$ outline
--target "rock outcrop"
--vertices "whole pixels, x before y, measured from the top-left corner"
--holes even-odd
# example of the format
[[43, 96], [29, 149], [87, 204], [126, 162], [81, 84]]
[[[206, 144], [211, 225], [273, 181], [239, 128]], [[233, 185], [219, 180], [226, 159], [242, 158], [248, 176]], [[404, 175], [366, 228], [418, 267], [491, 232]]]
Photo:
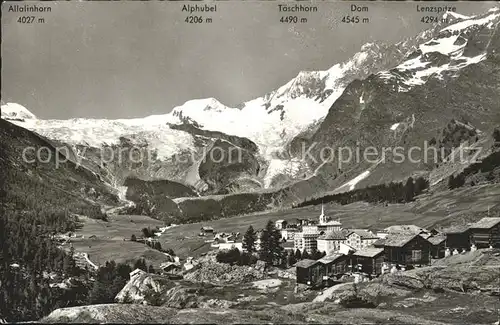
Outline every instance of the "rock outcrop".
[[153, 274], [147, 273], [139, 269], [137, 269], [130, 273], [130, 280], [118, 294], [115, 299], [117, 302], [124, 303], [132, 303], [147, 304], [146, 298], [148, 294], [150, 294], [154, 292], [160, 294], [168, 284], [172, 285], [168, 278]]

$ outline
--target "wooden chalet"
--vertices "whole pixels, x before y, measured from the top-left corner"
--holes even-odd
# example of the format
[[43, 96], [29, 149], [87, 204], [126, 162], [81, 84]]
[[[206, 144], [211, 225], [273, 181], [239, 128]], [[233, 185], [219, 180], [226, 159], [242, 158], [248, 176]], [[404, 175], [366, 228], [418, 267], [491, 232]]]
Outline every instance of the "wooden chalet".
[[314, 287], [318, 287], [322, 285], [323, 281], [323, 277], [325, 274], [325, 270], [322, 263], [315, 260], [305, 259], [300, 261], [295, 264], [296, 270], [296, 282], [299, 283], [308, 285]]
[[168, 273], [172, 273], [178, 271], [180, 268], [181, 267], [177, 264], [173, 262], [165, 262], [160, 265], [160, 268], [163, 272]]
[[346, 273], [348, 270], [349, 256], [342, 254], [330, 254], [320, 259], [319, 262], [323, 265], [325, 276], [332, 278], [337, 278], [342, 275]]
[[439, 231], [446, 236], [446, 241], [445, 246], [451, 250], [458, 249], [456, 250], [461, 251], [464, 249], [470, 249], [471, 244], [470, 241], [470, 231], [469, 226], [465, 225], [456, 225], [458, 226], [453, 226], [441, 229]]
[[432, 245], [431, 252], [431, 257], [435, 259], [437, 259], [445, 257], [446, 243], [446, 236], [443, 234], [437, 234], [432, 236], [427, 239], [431, 244]]
[[430, 242], [419, 235], [411, 234], [396, 234], [394, 235], [389, 235], [384, 241], [385, 261], [394, 264], [398, 264], [407, 266], [412, 265], [429, 265], [431, 261], [431, 255], [432, 245]]
[[486, 248], [490, 247], [500, 248], [500, 217], [486, 217], [477, 222], [473, 224], [469, 227], [470, 231], [470, 236], [471, 242], [475, 244], [477, 248]]
[[214, 230], [213, 227], [207, 226], [202, 226], [200, 229], [201, 233], [204, 234], [214, 234]]
[[360, 272], [365, 273], [369, 275], [380, 275], [382, 272], [382, 266], [385, 259], [384, 252], [385, 254], [384, 248], [371, 247], [367, 247], [354, 253], [350, 256], [351, 264], [351, 268], [352, 272]]

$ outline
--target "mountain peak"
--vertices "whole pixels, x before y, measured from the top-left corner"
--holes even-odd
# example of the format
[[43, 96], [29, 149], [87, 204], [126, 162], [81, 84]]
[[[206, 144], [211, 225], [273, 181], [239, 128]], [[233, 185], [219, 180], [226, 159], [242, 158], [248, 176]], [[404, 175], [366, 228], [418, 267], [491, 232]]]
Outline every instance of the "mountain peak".
[[10, 103], [10, 102], [3, 105], [1, 105], [1, 118], [8, 120], [15, 120], [25, 122], [23, 121], [30, 120], [37, 120], [36, 116], [32, 113], [25, 107], [19, 104], [15, 103]]

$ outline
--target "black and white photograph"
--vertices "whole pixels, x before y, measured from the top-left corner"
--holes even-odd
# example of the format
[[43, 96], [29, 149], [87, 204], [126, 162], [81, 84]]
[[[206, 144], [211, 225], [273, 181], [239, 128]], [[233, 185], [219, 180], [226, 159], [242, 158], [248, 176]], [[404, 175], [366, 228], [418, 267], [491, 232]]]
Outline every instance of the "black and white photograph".
[[245, 324], [500, 324], [500, 3], [491, 1], [353, 1], [213, 0], [209, 1], [3, 1], [1, 7], [0, 214], [0, 323]]

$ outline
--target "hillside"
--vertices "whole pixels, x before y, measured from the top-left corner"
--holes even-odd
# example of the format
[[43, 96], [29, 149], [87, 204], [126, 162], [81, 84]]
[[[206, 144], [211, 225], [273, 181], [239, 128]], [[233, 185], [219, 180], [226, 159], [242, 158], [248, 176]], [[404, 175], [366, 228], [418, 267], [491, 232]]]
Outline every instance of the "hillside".
[[[357, 284], [351, 282], [337, 285], [321, 291], [310, 290], [293, 292], [293, 281], [275, 279], [276, 287], [261, 289], [243, 284], [227, 285], [164, 282], [157, 276], [144, 273], [126, 285], [127, 290], [133, 289], [128, 285], [150, 282], [164, 297], [160, 306], [133, 304], [107, 304], [57, 309], [39, 323], [79, 323], [83, 322], [100, 323], [191, 323], [195, 324], [210, 323], [224, 324], [253, 323], [341, 324], [382, 323], [393, 322], [399, 324], [455, 324], [459, 323], [480, 324], [493, 324], [497, 319], [497, 306], [498, 298], [494, 296], [497, 284], [499, 260], [499, 250], [480, 250], [462, 255], [453, 256], [440, 260], [438, 264], [395, 274], [386, 274], [374, 280]], [[300, 296], [303, 302], [292, 302]], [[248, 301], [256, 302], [248, 306]]]
[[[307, 200], [375, 185], [406, 181], [410, 177], [427, 179], [431, 188], [444, 189], [450, 176], [459, 174], [472, 162], [473, 150], [479, 150], [478, 160], [484, 159], [493, 151], [493, 131], [500, 126], [500, 114], [497, 108], [499, 80], [499, 9], [494, 8], [483, 14], [471, 17], [450, 14], [446, 23], [439, 23], [414, 37], [392, 45], [373, 43], [367, 44], [350, 60], [320, 72], [303, 72], [284, 86], [261, 97], [234, 108], [227, 107], [213, 98], [193, 100], [173, 109], [171, 114], [132, 119], [110, 120], [75, 119], [66, 121], [38, 119], [26, 109], [14, 104], [5, 104], [5, 118], [45, 136], [68, 149], [76, 158], [84, 157], [85, 166], [126, 198], [136, 203], [136, 208], [128, 212], [153, 215], [157, 218], [182, 222], [217, 218], [288, 207]], [[172, 183], [186, 187], [186, 197], [180, 197], [178, 193], [165, 194], [158, 192], [158, 181], [168, 188]], [[138, 196], [134, 187], [127, 192], [126, 179], [137, 179], [144, 183]], [[494, 173], [477, 179], [474, 183], [497, 178]], [[377, 152], [368, 158], [358, 155], [371, 150]]]
[[8, 209], [14, 209], [18, 211], [38, 209], [52, 209], [56, 208], [62, 211], [98, 216], [102, 215], [101, 205], [113, 206], [119, 203], [117, 193], [113, 193], [113, 189], [102, 182], [96, 174], [82, 167], [78, 167], [63, 155], [63, 152], [59, 152], [47, 141], [38, 135], [4, 120], [0, 119], [0, 167], [6, 180], [1, 186], [6, 195], [2, 200]]
[[[2, 106], [2, 117], [44, 136], [61, 146], [65, 147], [113, 187], [120, 188], [127, 178], [137, 178], [148, 181], [167, 180], [183, 184], [204, 195], [239, 193], [280, 187], [300, 179], [304, 173], [310, 173], [309, 167], [303, 159], [295, 160], [290, 167], [289, 151], [296, 137], [301, 137], [324, 119], [329, 109], [351, 81], [363, 78], [401, 63], [405, 57], [433, 35], [434, 31], [430, 30], [395, 44], [372, 43], [366, 44], [351, 59], [336, 64], [324, 71], [303, 71], [284, 85], [260, 97], [233, 107], [228, 107], [213, 98], [191, 100], [173, 109], [171, 113], [140, 118], [111, 120], [78, 118], [69, 120], [40, 120], [25, 108], [13, 102]], [[215, 162], [217, 173], [207, 172], [216, 160], [209, 154], [216, 149], [226, 153], [230, 148], [243, 151], [244, 160], [237, 164], [225, 161]]]
[[[91, 218], [106, 220], [107, 216], [103, 211], [103, 206], [112, 206], [118, 204], [118, 198], [109, 187], [103, 184], [95, 174], [68, 161], [47, 141], [32, 132], [0, 119], [0, 209], [0, 283], [2, 287], [0, 298], [0, 318], [8, 321], [35, 320], [41, 318], [52, 310], [64, 305], [71, 306], [86, 303], [88, 271], [78, 268], [73, 258], [73, 251], [64, 251], [50, 238], [57, 233], [73, 231], [79, 227], [79, 215], [85, 215]], [[35, 152], [39, 152], [39, 159], [37, 163], [30, 162]]]
[[[373, 185], [394, 182], [405, 182], [410, 176], [427, 178], [432, 188], [447, 182], [450, 175], [457, 174], [474, 161], [484, 159], [490, 154], [494, 142], [492, 136], [494, 129], [500, 127], [500, 113], [495, 105], [498, 101], [499, 73], [498, 49], [500, 45], [498, 24], [500, 20], [499, 10], [493, 9], [484, 14], [474, 17], [456, 18], [447, 25], [437, 25], [423, 42], [400, 63], [385, 71], [376, 72], [363, 79], [351, 81], [330, 108], [324, 120], [307, 131], [300, 133], [301, 140], [295, 140], [285, 169], [301, 171], [303, 179], [292, 182], [280, 189], [240, 194], [230, 194], [216, 200], [209, 197], [201, 199], [176, 200], [183, 213], [190, 216], [204, 218], [229, 216], [217, 202], [237, 202], [237, 198], [244, 197], [254, 203], [241, 205], [240, 214], [265, 209], [281, 208], [327, 194], [334, 194]], [[375, 150], [376, 154], [364, 160], [363, 153]], [[355, 157], [356, 151], [362, 152], [360, 158]], [[300, 150], [301, 145], [310, 151]], [[476, 158], [474, 150], [480, 150]], [[344, 156], [350, 149], [351, 155]]]

